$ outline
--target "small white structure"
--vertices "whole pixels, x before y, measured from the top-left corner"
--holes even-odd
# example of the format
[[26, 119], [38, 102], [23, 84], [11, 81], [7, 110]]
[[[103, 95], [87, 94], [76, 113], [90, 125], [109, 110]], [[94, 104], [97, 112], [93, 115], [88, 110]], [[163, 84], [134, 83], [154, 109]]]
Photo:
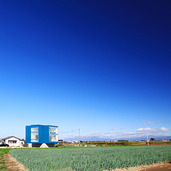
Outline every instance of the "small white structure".
[[44, 143], [39, 147], [42, 148], [49, 148], [46, 143]]
[[22, 140], [14, 136], [10, 136], [0, 139], [0, 143], [4, 143], [9, 145], [9, 147], [22, 147], [24, 143], [24, 140]]

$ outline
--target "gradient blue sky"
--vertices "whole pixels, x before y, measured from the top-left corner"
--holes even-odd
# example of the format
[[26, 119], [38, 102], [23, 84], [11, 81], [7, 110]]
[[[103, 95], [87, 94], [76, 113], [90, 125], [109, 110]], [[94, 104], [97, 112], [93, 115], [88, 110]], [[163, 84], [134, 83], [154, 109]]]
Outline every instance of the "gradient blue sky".
[[25, 125], [36, 124], [51, 124], [58, 125], [60, 138], [70, 137], [77, 133], [79, 127], [81, 130], [81, 135], [86, 136], [91, 136], [112, 137], [130, 133], [145, 132], [144, 128], [150, 128], [147, 130], [158, 135], [171, 135], [170, 129], [171, 121], [171, 10], [171, 0], [146, 0], [142, 1], [130, 0], [115, 1], [111, 0], [104, 1], [98, 0], [53, 0], [49, 1], [45, 0], [0, 0], [0, 119], [0, 138], [10, 135], [15, 135], [24, 139]]

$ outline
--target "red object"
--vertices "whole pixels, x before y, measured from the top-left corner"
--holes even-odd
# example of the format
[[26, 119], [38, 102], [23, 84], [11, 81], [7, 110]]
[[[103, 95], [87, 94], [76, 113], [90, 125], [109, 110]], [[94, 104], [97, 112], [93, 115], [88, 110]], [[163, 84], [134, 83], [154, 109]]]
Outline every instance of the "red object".
[[63, 144], [60, 144], [56, 145], [56, 147], [61, 146], [65, 146]]

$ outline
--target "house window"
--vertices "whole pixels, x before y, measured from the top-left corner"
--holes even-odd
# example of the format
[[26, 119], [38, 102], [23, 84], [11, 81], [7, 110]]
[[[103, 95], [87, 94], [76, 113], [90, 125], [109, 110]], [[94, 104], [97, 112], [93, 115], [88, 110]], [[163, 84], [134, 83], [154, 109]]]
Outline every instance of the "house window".
[[52, 142], [58, 141], [58, 128], [53, 126], [49, 126], [49, 141]]
[[16, 144], [18, 142], [15, 140], [8, 140], [8, 143], [11, 144]]
[[31, 128], [31, 142], [38, 142], [38, 127], [33, 127], [35, 128]]

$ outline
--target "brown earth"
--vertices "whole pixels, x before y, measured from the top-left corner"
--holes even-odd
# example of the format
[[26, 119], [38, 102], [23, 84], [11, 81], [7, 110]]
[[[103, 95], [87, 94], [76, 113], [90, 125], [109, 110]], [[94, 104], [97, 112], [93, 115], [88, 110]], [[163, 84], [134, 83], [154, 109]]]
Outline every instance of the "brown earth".
[[3, 157], [4, 162], [5, 160], [5, 165], [9, 166], [7, 168], [7, 170], [12, 171], [27, 171], [24, 166], [25, 165], [23, 165], [18, 162], [17, 161], [16, 159], [10, 156], [10, 154], [4, 154]]
[[[171, 144], [150, 144], [149, 146], [154, 146], [165, 145], [171, 145]], [[139, 144], [137, 145], [130, 145], [133, 146], [148, 146], [147, 144]]]
[[160, 165], [157, 167], [152, 168], [148, 168], [147, 171], [171, 171], [171, 160], [170, 162], [164, 163]]
[[[158, 163], [150, 165], [133, 167], [119, 169], [111, 170], [110, 171], [171, 171], [171, 162], [161, 162], [163, 163]], [[104, 171], [108, 171], [110, 170], [102, 170]]]

